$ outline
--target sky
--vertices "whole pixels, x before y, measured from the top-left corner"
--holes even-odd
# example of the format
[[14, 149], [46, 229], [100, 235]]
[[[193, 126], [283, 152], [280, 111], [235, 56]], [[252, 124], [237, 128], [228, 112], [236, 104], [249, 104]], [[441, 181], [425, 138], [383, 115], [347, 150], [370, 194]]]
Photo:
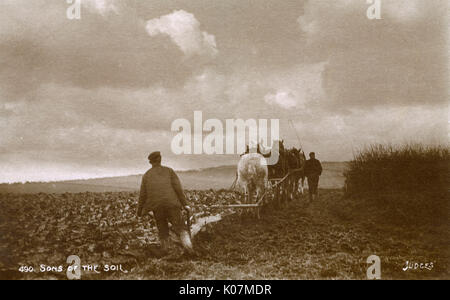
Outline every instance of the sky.
[[279, 119], [281, 137], [288, 146], [302, 147], [305, 152], [315, 151], [321, 161], [346, 161], [352, 158], [354, 151], [372, 143], [403, 143], [448, 144], [448, 64], [449, 60], [448, 3], [444, 0], [381, 0], [381, 19], [370, 20], [365, 13], [370, 5], [362, 0], [163, 0], [81, 0], [81, 20], [68, 20], [66, 12], [70, 5], [64, 0], [0, 0], [0, 182], [43, 181], [139, 174], [149, 168], [147, 157], [150, 152], [160, 150], [163, 156], [163, 163], [177, 170], [194, 169], [220, 165], [238, 164], [239, 155], [175, 155], [170, 146], [176, 133], [170, 129], [175, 119], [193, 120], [194, 111], [201, 111], [204, 119], [217, 119], [225, 123], [225, 119]]

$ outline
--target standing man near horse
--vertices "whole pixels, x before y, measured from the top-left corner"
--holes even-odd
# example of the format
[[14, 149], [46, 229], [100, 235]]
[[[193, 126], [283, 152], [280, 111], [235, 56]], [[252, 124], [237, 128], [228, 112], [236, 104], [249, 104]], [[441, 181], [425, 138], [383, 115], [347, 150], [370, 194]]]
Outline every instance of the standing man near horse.
[[319, 178], [322, 173], [322, 167], [320, 161], [315, 158], [315, 154], [316, 153], [312, 152], [309, 154], [310, 158], [310, 159], [306, 161], [304, 171], [307, 178], [308, 182], [310, 201], [313, 201], [314, 197], [314, 195], [317, 200], [318, 194], [318, 186]]
[[155, 218], [162, 250], [167, 253], [169, 246], [169, 221], [172, 225], [172, 228], [177, 235], [179, 235], [183, 247], [191, 253], [193, 252], [190, 236], [185, 227], [182, 219], [181, 210], [182, 206], [185, 210], [189, 211], [189, 207], [179, 179], [173, 169], [161, 165], [161, 156], [160, 152], [153, 152], [148, 157], [149, 161], [152, 166], [144, 175], [142, 179], [137, 215], [140, 217], [152, 211]]

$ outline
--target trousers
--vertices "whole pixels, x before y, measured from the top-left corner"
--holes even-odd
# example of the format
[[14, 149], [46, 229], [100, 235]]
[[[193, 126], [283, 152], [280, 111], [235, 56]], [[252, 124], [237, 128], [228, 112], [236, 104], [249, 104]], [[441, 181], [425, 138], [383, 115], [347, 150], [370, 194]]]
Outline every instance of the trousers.
[[317, 175], [314, 175], [307, 177], [309, 190], [310, 195], [311, 194], [317, 195], [318, 184], [319, 180], [319, 176]]
[[160, 240], [165, 240], [169, 238], [169, 222], [170, 222], [175, 233], [179, 235], [183, 229], [183, 224], [180, 207], [166, 206], [160, 206], [152, 210], [156, 221], [156, 225], [158, 230], [158, 233]]

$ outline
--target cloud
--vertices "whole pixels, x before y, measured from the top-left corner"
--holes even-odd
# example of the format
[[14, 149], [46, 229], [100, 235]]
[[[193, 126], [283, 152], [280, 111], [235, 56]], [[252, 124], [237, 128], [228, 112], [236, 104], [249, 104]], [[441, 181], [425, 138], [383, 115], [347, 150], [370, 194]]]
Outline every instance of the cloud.
[[[380, 107], [373, 109], [355, 109], [346, 114], [327, 112], [316, 113], [314, 119], [298, 119], [294, 121], [304, 147], [306, 151], [316, 151], [325, 160], [352, 160], [353, 151], [375, 143], [389, 143], [395, 145], [413, 142], [438, 145], [437, 144], [445, 145], [447, 141], [446, 105], [441, 105], [434, 107], [429, 107], [425, 105], [418, 105], [407, 107]], [[288, 140], [295, 140], [295, 135], [291, 132]]]
[[410, 21], [423, 16], [423, 11], [426, 10], [426, 6], [422, 4], [425, 1], [417, 0], [383, 0], [382, 3], [382, 11], [386, 12], [387, 16], [401, 22]]
[[[168, 162], [176, 162], [179, 167], [189, 168], [191, 163], [198, 167], [207, 160], [201, 160], [197, 162], [183, 161], [183, 157], [172, 155], [170, 148], [171, 139], [176, 134], [170, 131], [171, 124], [175, 119], [184, 118], [193, 122], [193, 110], [201, 110], [205, 119], [214, 118], [224, 121], [228, 118], [236, 119], [283, 118], [282, 114], [265, 103], [262, 87], [266, 90], [278, 87], [293, 87], [300, 82], [299, 78], [306, 75], [306, 66], [286, 73], [285, 77], [255, 72], [239, 74], [235, 73], [227, 74], [208, 68], [203, 71], [192, 75], [180, 89], [173, 89], [160, 87], [136, 88], [111, 87], [85, 88], [55, 83], [41, 84], [33, 92], [34, 101], [30, 101], [25, 97], [9, 100], [5, 98], [0, 99], [0, 127], [9, 128], [0, 135], [0, 160], [21, 162], [40, 161], [44, 165], [53, 162], [59, 166], [66, 164], [71, 165], [80, 164], [80, 170], [94, 164], [105, 170], [127, 166], [134, 170], [138, 168], [145, 153], [153, 149], [159, 149], [164, 152]], [[300, 89], [291, 92], [298, 96]], [[220, 164], [232, 158], [225, 158]], [[210, 162], [215, 163], [212, 156]], [[288, 75], [292, 73], [298, 77]]]
[[88, 8], [91, 12], [96, 12], [102, 15], [103, 16], [114, 13], [115, 14], [119, 14], [119, 5], [117, 0], [81, 0], [83, 5]]
[[142, 23], [136, 22], [132, 9], [121, 9], [120, 2], [115, 7], [120, 8], [121, 15], [111, 18], [104, 18], [96, 13], [88, 13], [87, 9], [80, 22], [68, 20], [65, 13], [68, 6], [65, 1], [48, 2], [44, 0], [29, 1], [17, 0], [17, 2], [0, 2], [0, 97], [10, 100], [26, 96], [32, 99], [37, 99], [32, 95], [36, 88], [49, 83], [92, 89], [102, 87], [125, 88], [146, 88], [152, 86], [181, 87], [193, 71], [201, 67], [197, 60], [188, 62], [176, 46], [167, 48], [166, 41], [150, 39]]
[[[381, 16], [381, 20], [368, 20], [366, 14], [367, 10], [371, 4], [360, 0], [333, 0], [311, 1], [305, 2], [304, 12], [297, 20], [301, 28], [310, 38], [326, 35], [330, 37], [337, 33], [350, 30], [355, 31], [365, 31], [375, 24], [385, 24], [388, 22], [398, 22], [403, 23], [414, 20], [415, 22], [428, 17], [432, 14], [441, 9], [445, 9], [445, 1], [437, 0], [424, 1], [420, 0], [380, 0]], [[340, 36], [336, 36], [336, 40], [340, 38]]]
[[324, 105], [324, 93], [322, 85], [322, 74], [326, 66], [326, 62], [323, 62], [315, 64], [305, 64], [294, 66], [280, 74], [273, 75], [267, 74], [261, 79], [263, 82], [262, 87], [272, 89], [272, 91], [266, 94], [264, 97], [265, 102], [271, 105], [276, 105], [286, 110], [295, 108], [300, 111], [307, 112], [311, 106], [319, 104]]
[[[94, 164], [102, 174], [113, 174], [115, 170], [123, 170], [123, 174], [140, 173], [139, 166], [146, 167], [146, 156], [153, 149], [160, 149], [170, 158], [170, 124], [176, 111], [176, 99], [169, 99], [172, 93], [159, 89], [137, 90], [100, 89], [96, 91], [57, 85], [46, 85], [38, 88], [35, 92], [40, 101], [31, 102], [25, 101], [6, 102], [0, 105], [0, 128], [8, 128], [0, 136], [0, 160], [11, 173], [2, 174], [1, 180], [11, 180], [24, 178], [23, 173], [27, 165], [36, 166], [35, 173], [24, 177], [36, 179], [43, 170], [48, 174], [41, 174], [41, 178], [48, 176], [58, 179], [74, 177], [83, 172], [92, 174]], [[65, 173], [67, 169], [76, 170], [72, 175]]]
[[298, 19], [299, 24], [308, 45], [305, 54], [310, 60], [327, 61], [322, 77], [324, 90], [331, 110], [346, 110], [356, 107], [364, 108], [383, 105], [417, 105], [426, 103], [432, 105], [446, 101], [447, 54], [445, 52], [445, 26], [442, 26], [444, 18], [444, 1], [395, 1], [382, 1], [382, 20], [369, 20], [366, 16], [366, 11], [369, 6], [365, 1], [349, 0], [334, 1], [307, 1], [304, 12]]
[[[176, 168], [195, 168], [236, 162], [236, 158], [225, 156], [176, 156], [170, 152], [171, 122], [179, 117], [192, 121], [194, 110], [202, 110], [204, 119], [280, 119], [280, 136], [293, 147], [298, 139], [287, 120], [294, 121], [306, 150], [317, 151], [324, 160], [351, 159], [352, 145], [374, 142], [416, 140], [427, 142], [434, 138], [447, 137], [447, 110], [448, 62], [446, 29], [443, 21], [446, 10], [438, 4], [446, 1], [413, 1], [415, 5], [403, 7], [407, 2], [382, 0], [382, 19], [371, 21], [366, 18], [367, 1], [305, 1], [299, 0], [271, 1], [259, 6], [237, 0], [219, 1], [212, 6], [205, 6], [196, 1], [161, 2], [125, 0], [84, 2], [82, 22], [74, 22], [66, 18], [67, 1], [25, 0], [1, 0], [0, 8], [0, 128], [6, 128], [0, 135], [0, 168], [7, 170], [2, 180], [47, 178], [43, 173], [62, 178], [108, 175], [115, 172], [138, 173], [148, 168], [146, 156], [151, 150], [162, 150], [166, 164]], [[216, 40], [221, 42], [219, 56]]]
[[294, 108], [298, 105], [297, 100], [292, 92], [293, 91], [286, 91], [280, 90], [273, 94], [269, 94], [264, 97], [266, 98], [264, 98], [267, 103], [272, 105], [276, 104], [285, 109], [289, 109]]
[[177, 10], [170, 14], [166, 15], [147, 21], [146, 28], [149, 35], [153, 37], [159, 35], [167, 35], [188, 57], [197, 54], [201, 55], [204, 54], [214, 56], [218, 53], [215, 38], [215, 36], [200, 30], [200, 24], [194, 15], [183, 10]]

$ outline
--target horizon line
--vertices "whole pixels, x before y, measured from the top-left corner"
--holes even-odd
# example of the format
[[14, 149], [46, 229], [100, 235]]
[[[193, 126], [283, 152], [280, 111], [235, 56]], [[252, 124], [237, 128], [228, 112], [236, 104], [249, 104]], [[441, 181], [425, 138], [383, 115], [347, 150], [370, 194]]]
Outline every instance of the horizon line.
[[[76, 178], [60, 180], [38, 181], [28, 181], [6, 182], [0, 182], [0, 185], [29, 184], [50, 183], [65, 183], [73, 181], [84, 181], [100, 179], [109, 179], [123, 177], [137, 176], [141, 176], [144, 174], [142, 173], [138, 174], [130, 174], [114, 176], [106, 176], [83, 178]], [[236, 167], [236, 165], [217, 165], [219, 166], [204, 167], [200, 168], [184, 169], [174, 169], [175, 172], [192, 172], [225, 167]], [[322, 161], [322, 163], [345, 163], [349, 161]]]

